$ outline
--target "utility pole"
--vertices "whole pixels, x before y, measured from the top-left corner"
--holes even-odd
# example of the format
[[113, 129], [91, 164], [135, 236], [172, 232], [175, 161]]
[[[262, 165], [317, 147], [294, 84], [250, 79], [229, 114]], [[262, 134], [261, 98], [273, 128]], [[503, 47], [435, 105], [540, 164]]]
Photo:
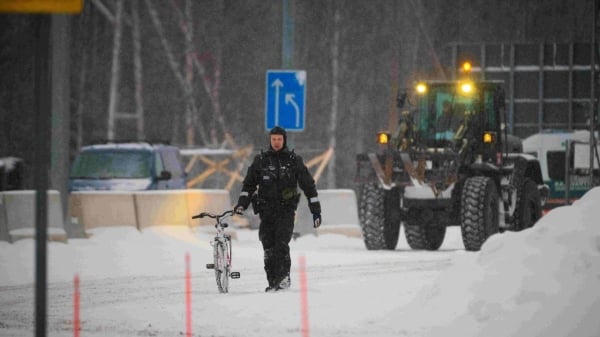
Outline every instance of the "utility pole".
[[51, 15], [38, 15], [36, 19], [36, 49], [34, 70], [35, 74], [35, 94], [37, 98], [35, 104], [34, 145], [34, 184], [36, 192], [35, 201], [36, 242], [35, 257], [36, 262], [35, 277], [36, 282], [35, 291], [35, 314], [36, 320], [35, 337], [46, 337], [47, 327], [47, 213], [47, 192], [49, 184], [49, 171], [51, 115], [51, 80], [49, 59], [50, 53], [50, 39]]
[[596, 91], [599, 85], [597, 77], [597, 73], [596, 69], [598, 54], [597, 38], [598, 32], [598, 11], [600, 8], [598, 5], [600, 0], [594, 0], [593, 3], [592, 35], [591, 46], [592, 44], [591, 53], [591, 96], [589, 127], [590, 132], [589, 145], [590, 145], [589, 150], [589, 182], [592, 187], [594, 183], [594, 162], [596, 150], [596, 142], [594, 133], [596, 125], [598, 110], [598, 105], [596, 101]]
[[72, 234], [68, 212], [68, 192], [67, 188], [69, 175], [69, 149], [70, 129], [64, 125], [70, 125], [70, 70], [69, 61], [71, 26], [71, 15], [54, 14], [51, 18], [51, 47], [50, 52], [51, 100], [51, 145], [50, 168], [50, 188], [59, 190], [65, 227], [67, 234]]

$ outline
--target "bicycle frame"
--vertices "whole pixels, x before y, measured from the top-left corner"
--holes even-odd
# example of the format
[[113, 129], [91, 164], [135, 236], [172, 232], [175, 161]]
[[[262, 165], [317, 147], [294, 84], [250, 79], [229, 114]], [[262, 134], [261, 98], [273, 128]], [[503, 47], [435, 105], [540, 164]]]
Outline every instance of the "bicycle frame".
[[207, 269], [214, 269], [217, 286], [220, 293], [227, 293], [229, 289], [229, 277], [236, 279], [240, 277], [240, 272], [231, 272], [232, 252], [231, 236], [225, 233], [225, 229], [229, 225], [222, 221], [233, 214], [233, 210], [228, 210], [219, 215], [205, 212], [204, 212], [191, 218], [194, 219], [208, 217], [215, 219], [215, 226], [217, 233], [210, 245], [213, 247], [213, 263], [205, 265]]

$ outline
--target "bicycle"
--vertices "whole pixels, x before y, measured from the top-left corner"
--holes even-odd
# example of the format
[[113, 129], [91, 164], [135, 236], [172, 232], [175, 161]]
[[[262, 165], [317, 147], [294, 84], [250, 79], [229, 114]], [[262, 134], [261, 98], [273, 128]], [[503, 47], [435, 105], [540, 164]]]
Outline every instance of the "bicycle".
[[220, 293], [227, 293], [229, 289], [229, 278], [236, 279], [240, 278], [240, 272], [231, 272], [232, 252], [231, 235], [226, 234], [224, 230], [228, 227], [227, 223], [223, 222], [223, 219], [233, 215], [233, 210], [228, 210], [219, 215], [211, 213], [203, 212], [191, 218], [194, 219], [209, 217], [216, 220], [215, 227], [217, 229], [217, 233], [210, 245], [213, 247], [213, 253], [214, 263], [206, 264], [206, 269], [214, 269], [218, 289]]

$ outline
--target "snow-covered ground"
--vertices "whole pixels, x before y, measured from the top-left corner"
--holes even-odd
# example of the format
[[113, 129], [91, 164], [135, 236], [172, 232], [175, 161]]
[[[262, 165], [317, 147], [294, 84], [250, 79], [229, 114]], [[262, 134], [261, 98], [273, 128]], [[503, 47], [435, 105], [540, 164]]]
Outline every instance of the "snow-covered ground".
[[[204, 269], [205, 264], [211, 262], [210, 234], [205, 228], [195, 232], [174, 228], [152, 228], [141, 233], [129, 228], [96, 229], [90, 239], [72, 239], [66, 244], [53, 242], [48, 245], [48, 336], [72, 336], [73, 300], [73, 277], [78, 274], [81, 280], [81, 336], [170, 336], [185, 335], [185, 255], [189, 253], [192, 267], [192, 327], [194, 336], [302, 336], [299, 258], [305, 257], [306, 267], [309, 333], [313, 336], [600, 336], [600, 188], [595, 188], [572, 206], [555, 209], [540, 220], [534, 228], [518, 233], [506, 233], [489, 238], [479, 253], [464, 252], [459, 228], [449, 228], [443, 247], [437, 252], [409, 251], [402, 235], [397, 251], [367, 251], [360, 238], [336, 234], [306, 235], [292, 242], [292, 288], [286, 292], [264, 293], [265, 281], [262, 266], [262, 253], [256, 230], [238, 229], [234, 231], [234, 269], [241, 272], [242, 278], [231, 281], [229, 294], [218, 294], [212, 271]], [[34, 241], [21, 240], [12, 244], [0, 242], [0, 336], [32, 336], [34, 329]]]

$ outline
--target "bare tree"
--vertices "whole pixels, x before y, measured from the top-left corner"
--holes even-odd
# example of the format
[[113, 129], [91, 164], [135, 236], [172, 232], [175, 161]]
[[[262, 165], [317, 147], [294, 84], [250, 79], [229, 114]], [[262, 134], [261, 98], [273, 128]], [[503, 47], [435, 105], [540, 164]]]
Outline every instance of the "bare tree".
[[120, 73], [120, 63], [119, 58], [121, 50], [122, 21], [123, 5], [123, 0], [117, 0], [117, 5], [114, 23], [114, 34], [113, 43], [112, 62], [111, 75], [110, 92], [108, 114], [108, 118], [107, 139], [112, 141], [115, 137], [115, 122], [117, 117], [118, 99], [119, 101], [118, 92], [118, 88]]
[[[336, 1], [331, 1], [333, 17], [333, 34], [331, 46], [332, 68], [332, 100], [330, 116], [329, 131], [329, 146], [332, 150], [336, 148], [336, 136], [339, 94], [339, 51], [340, 29], [340, 11]], [[329, 161], [329, 165], [327, 173], [327, 182], [328, 188], [335, 188], [335, 151], [333, 151], [332, 156]]]
[[143, 91], [142, 72], [141, 45], [140, 23], [139, 14], [139, 0], [130, 0], [132, 19], [132, 31], [134, 66], [134, 75], [135, 87], [134, 91], [135, 99], [135, 114], [137, 118], [137, 136], [139, 140], [145, 138], [144, 121], [144, 107], [142, 89]]
[[434, 45], [430, 36], [430, 30], [431, 24], [426, 23], [422, 16], [422, 12], [421, 8], [420, 3], [414, 3], [418, 0], [408, 0], [411, 10], [414, 14], [416, 18], [421, 35], [425, 38], [428, 50], [432, 59], [433, 64], [439, 74], [437, 74], [446, 80], [446, 74], [438, 56], [437, 51]]
[[[76, 55], [79, 55], [79, 73], [77, 95], [78, 93], [76, 108], [74, 113], [75, 135], [75, 146], [77, 150], [83, 146], [83, 119], [84, 103], [86, 98], [85, 91], [85, 84], [87, 79], [88, 71], [87, 64], [88, 54], [94, 50], [86, 43], [85, 34], [81, 33], [76, 45]], [[84, 10], [81, 15], [81, 19], [79, 22], [79, 31], [84, 32], [87, 25], [90, 24], [90, 10]], [[90, 39], [90, 43], [94, 44], [95, 39]]]
[[[180, 71], [180, 67], [172, 51], [172, 49], [166, 37], [163, 25], [151, 0], [145, 0], [152, 22], [158, 34], [167, 57], [169, 65], [178, 83], [183, 90], [186, 101], [194, 115], [198, 114], [197, 106], [193, 94], [192, 88], [186, 81]], [[209, 140], [203, 128], [199, 128], [201, 139], [203, 144], [209, 144]]]
[[[228, 129], [221, 108], [219, 100], [220, 95], [221, 71], [221, 55], [220, 44], [217, 38], [216, 49], [214, 53], [208, 52], [200, 53], [193, 43], [194, 39], [192, 27], [195, 25], [190, 15], [191, 11], [186, 5], [186, 10], [184, 14], [175, 1], [171, 1], [172, 7], [180, 22], [180, 26], [186, 41], [186, 56], [192, 63], [202, 81], [204, 89], [210, 101], [213, 112], [213, 117], [211, 125], [210, 136], [212, 144], [216, 144], [219, 142], [215, 125], [217, 123], [224, 134], [228, 134]], [[192, 126], [192, 120], [190, 116], [186, 120], [188, 131]], [[206, 69], [212, 69], [212, 78]], [[204, 64], [208, 64], [212, 67], [209, 68]]]

